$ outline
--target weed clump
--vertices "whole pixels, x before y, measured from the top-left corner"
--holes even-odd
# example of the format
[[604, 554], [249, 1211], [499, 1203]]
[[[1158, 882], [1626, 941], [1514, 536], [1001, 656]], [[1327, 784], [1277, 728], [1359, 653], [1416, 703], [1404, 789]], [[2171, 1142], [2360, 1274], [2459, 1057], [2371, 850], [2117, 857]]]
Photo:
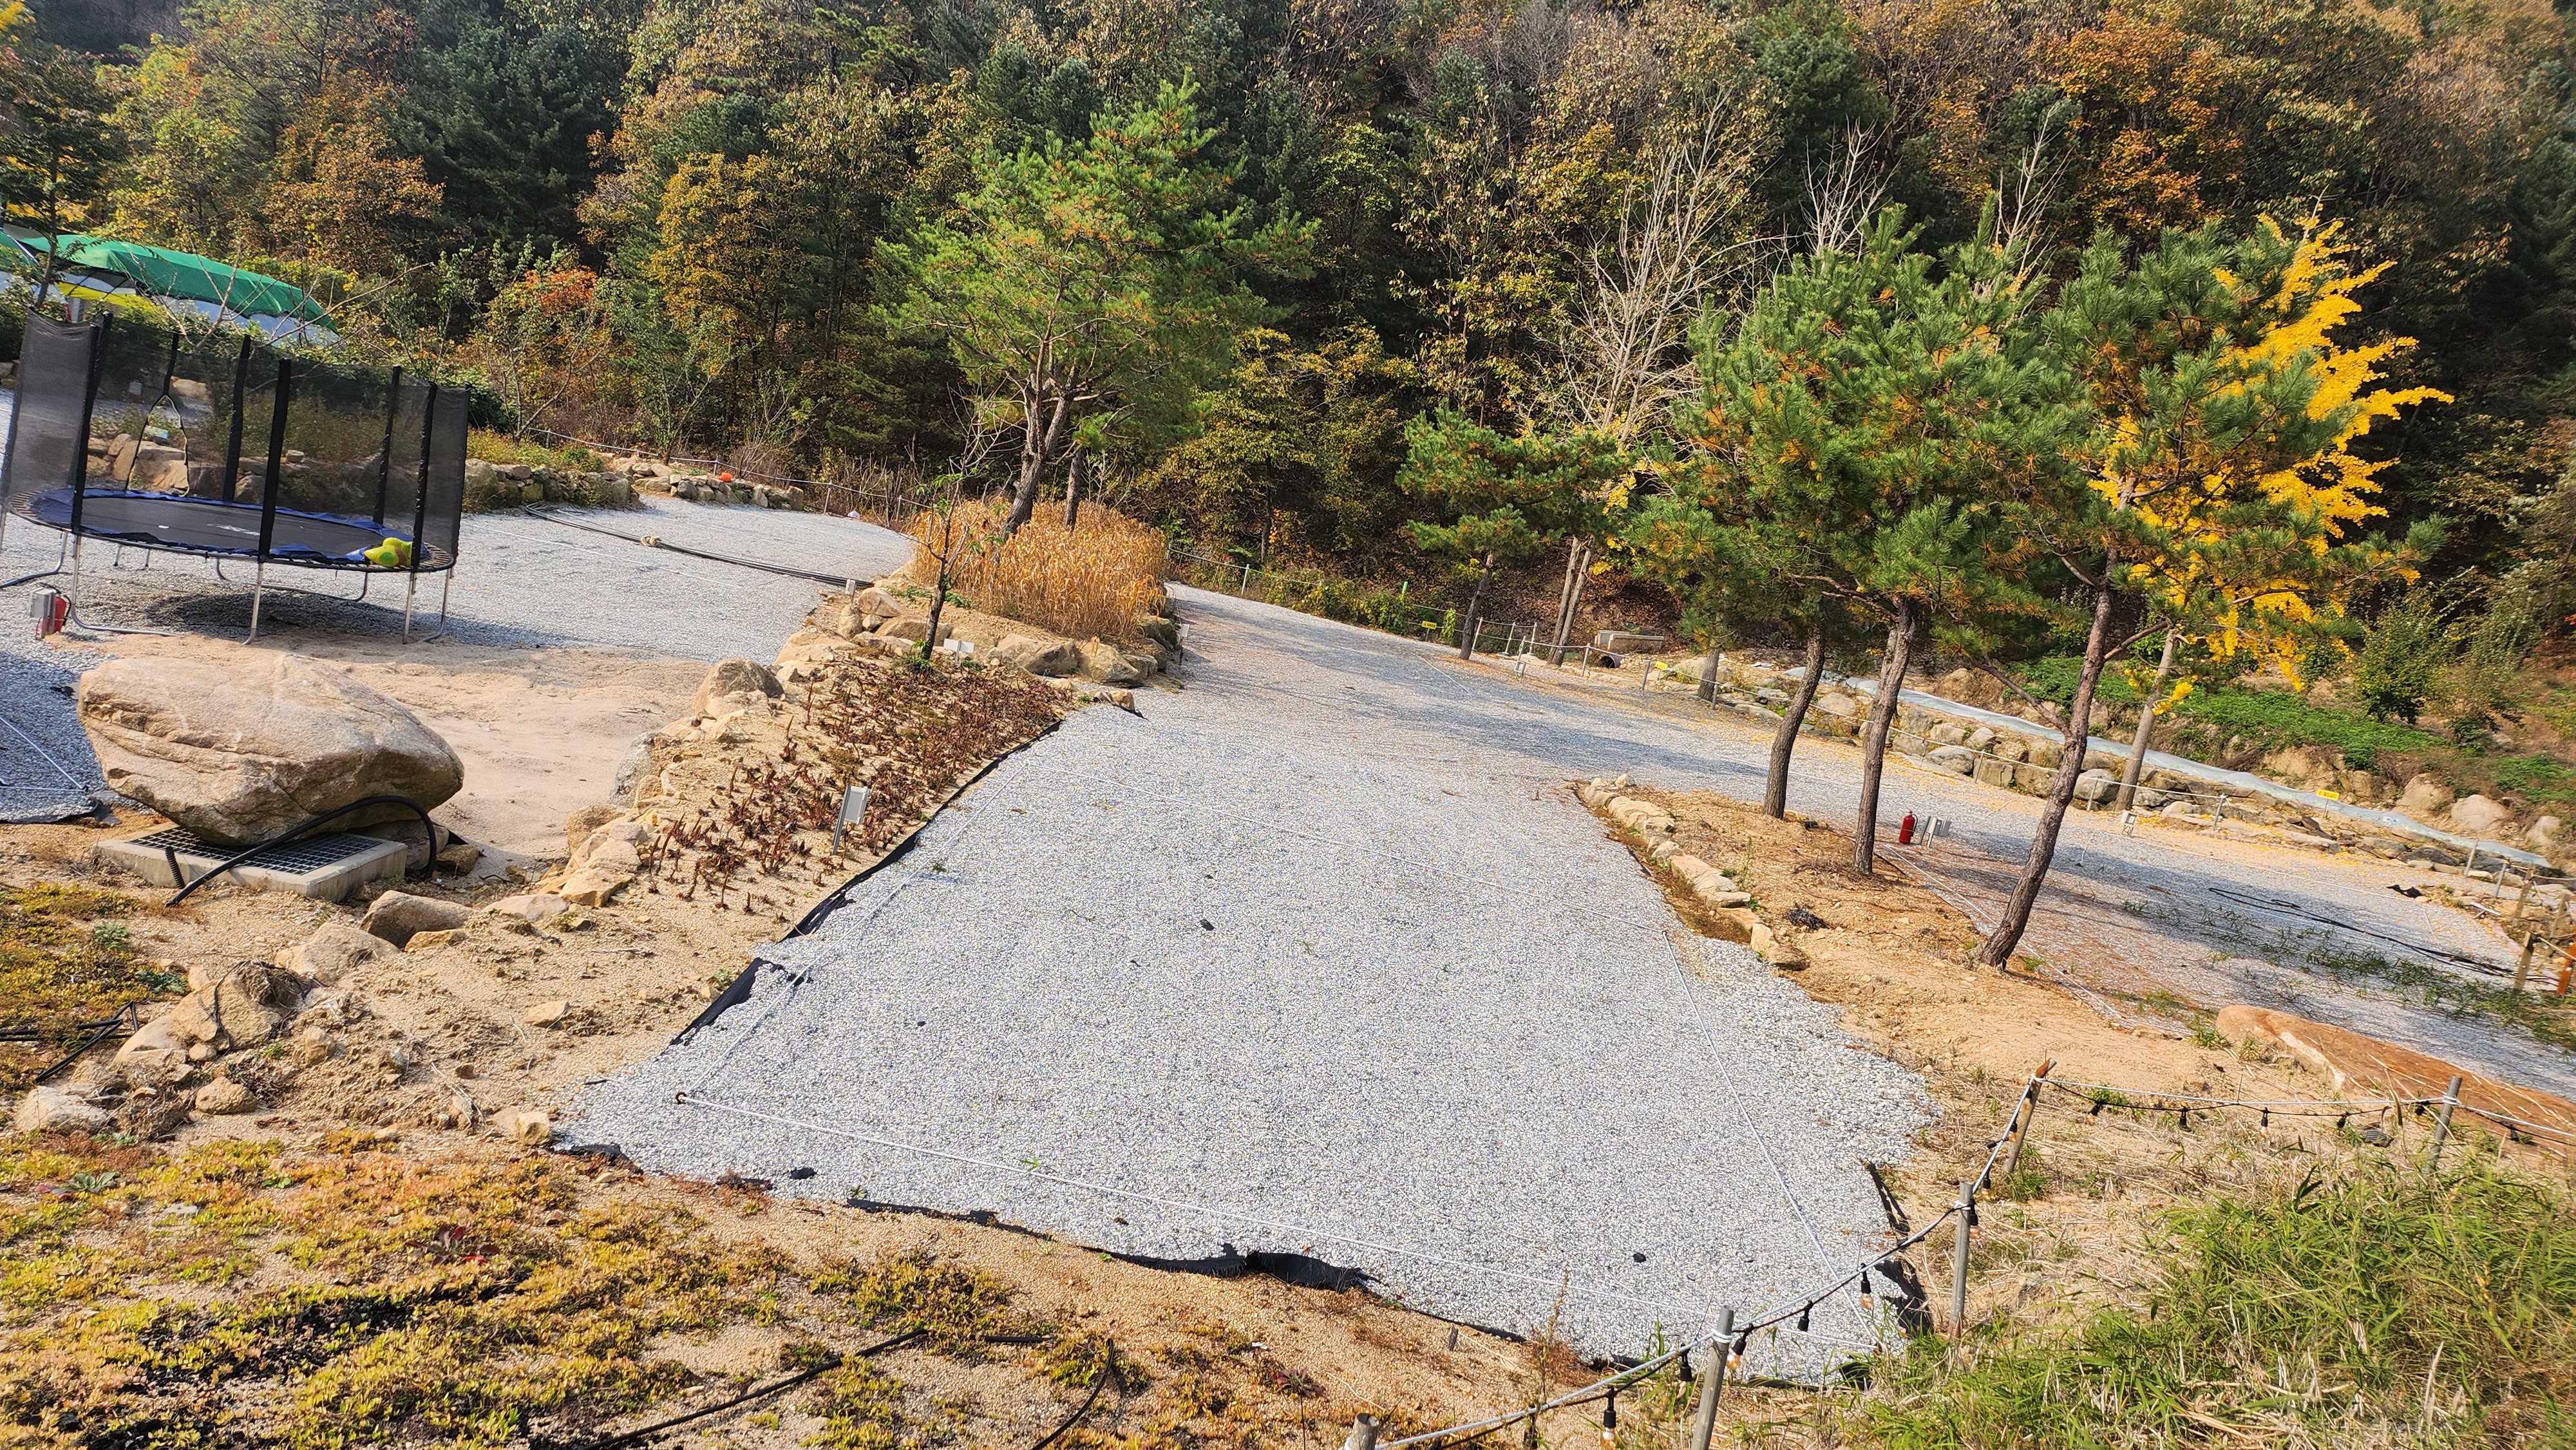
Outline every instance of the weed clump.
[[[951, 575], [951, 588], [975, 609], [1031, 623], [1068, 638], [1132, 638], [1139, 616], [1160, 611], [1168, 556], [1165, 535], [1098, 505], [1082, 508], [1076, 527], [1068, 529], [1059, 518], [1039, 514], [1005, 540], [1000, 540], [1001, 511], [980, 500], [956, 505], [953, 537], [985, 543], [969, 552]], [[910, 530], [927, 554], [940, 547], [942, 520], [935, 513], [917, 515]]]
[[48, 884], [22, 888], [0, 886], [0, 1036], [12, 1040], [0, 1041], [0, 1089], [17, 1091], [88, 1036], [78, 1024], [106, 1020], [128, 1006], [183, 991], [185, 979], [140, 967], [126, 921], [137, 903], [122, 894], [71, 884]]
[[864, 1265], [849, 1260], [829, 1266], [810, 1283], [814, 1293], [844, 1296], [857, 1317], [880, 1328], [924, 1332], [940, 1347], [953, 1351], [970, 1348], [992, 1335], [1012, 1332], [1005, 1314], [1011, 1298], [1010, 1288], [986, 1271], [939, 1258], [927, 1249], [918, 1247], [886, 1254]]
[[2475, 1157], [2431, 1178], [2392, 1164], [2366, 1165], [2332, 1181], [2313, 1175], [2291, 1187], [2200, 1200], [2170, 1212], [2155, 1236], [2162, 1278], [2142, 1308], [2103, 1309], [2071, 1329], [2027, 1329], [2005, 1321], [1976, 1329], [1959, 1357], [1929, 1342], [1901, 1359], [1856, 1416], [1871, 1441], [1893, 1447], [2122, 1445], [2224, 1443], [2560, 1444], [2576, 1425], [2576, 1230], [2564, 1190]]

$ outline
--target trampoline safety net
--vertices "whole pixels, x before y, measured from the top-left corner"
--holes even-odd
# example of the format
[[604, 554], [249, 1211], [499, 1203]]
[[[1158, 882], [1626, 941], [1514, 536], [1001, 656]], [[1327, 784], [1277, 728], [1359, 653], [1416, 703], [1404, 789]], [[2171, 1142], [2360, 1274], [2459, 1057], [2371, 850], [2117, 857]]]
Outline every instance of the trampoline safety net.
[[279, 356], [242, 339], [187, 340], [178, 334], [108, 321], [71, 325], [33, 316], [27, 322], [16, 405], [0, 467], [0, 508], [35, 523], [118, 544], [308, 567], [410, 573], [442, 571], [454, 565], [462, 512], [467, 394], [417, 378]]

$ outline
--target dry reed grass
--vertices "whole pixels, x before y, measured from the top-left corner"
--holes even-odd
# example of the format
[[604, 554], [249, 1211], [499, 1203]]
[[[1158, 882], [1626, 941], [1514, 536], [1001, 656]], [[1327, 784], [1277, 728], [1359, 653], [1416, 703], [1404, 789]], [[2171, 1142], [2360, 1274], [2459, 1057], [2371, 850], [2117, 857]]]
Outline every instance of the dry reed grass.
[[[959, 551], [951, 568], [950, 589], [974, 609], [1019, 620], [1070, 638], [1132, 639], [1139, 616], [1160, 610], [1168, 558], [1163, 534], [1104, 507], [1085, 506], [1074, 529], [1067, 529], [1059, 519], [1042, 512], [1005, 541], [999, 538], [1004, 505], [977, 500], [959, 502], [947, 539]], [[935, 574], [944, 523], [936, 514], [924, 513], [912, 520], [908, 532], [924, 548], [906, 574], [927, 584]]]

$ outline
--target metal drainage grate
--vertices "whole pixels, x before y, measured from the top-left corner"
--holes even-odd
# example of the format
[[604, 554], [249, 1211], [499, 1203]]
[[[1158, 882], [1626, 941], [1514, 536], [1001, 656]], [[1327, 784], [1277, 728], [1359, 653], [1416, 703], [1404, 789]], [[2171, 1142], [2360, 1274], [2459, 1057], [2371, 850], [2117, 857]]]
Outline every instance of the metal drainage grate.
[[[319, 871], [347, 862], [390, 844], [383, 838], [333, 831], [265, 849], [243, 864], [288, 874], [301, 874]], [[182, 827], [173, 827], [131, 840], [132, 845], [220, 862], [233, 856], [239, 848], [212, 846]]]

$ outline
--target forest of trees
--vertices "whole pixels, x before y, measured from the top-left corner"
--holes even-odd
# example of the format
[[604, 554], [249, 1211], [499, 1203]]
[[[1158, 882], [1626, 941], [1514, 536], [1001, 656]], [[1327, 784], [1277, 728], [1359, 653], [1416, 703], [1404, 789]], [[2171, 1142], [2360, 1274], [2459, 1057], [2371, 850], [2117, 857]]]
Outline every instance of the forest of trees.
[[[2539, 0], [2113, 0], [1965, 5], [1946, 0], [1071, 0], [1060, 5], [722, 0], [34, 0], [9, 22], [0, 190], [17, 225], [115, 233], [221, 256], [304, 283], [331, 304], [353, 351], [480, 380], [489, 424], [746, 454], [804, 472], [878, 466], [936, 474], [978, 432], [1000, 485], [1057, 495], [1069, 477], [1201, 547], [1369, 576], [1452, 555], [1463, 600], [1483, 559], [1470, 509], [1423, 454], [1484, 441], [1569, 455], [1550, 464], [1606, 490], [1647, 503], [1709, 456], [1694, 415], [1704, 381], [1793, 262], [1892, 245], [1941, 274], [1990, 217], [2026, 299], [2076, 278], [2098, 240], [2136, 256], [2204, 227], [2213, 248], [2332, 231], [2358, 284], [2344, 346], [2393, 340], [2378, 369], [2417, 399], [2360, 438], [2391, 537], [2437, 516], [2446, 526], [2421, 568], [2471, 608], [2576, 541], [2576, 494], [2561, 482], [2576, 405], [2576, 150], [2568, 26]], [[1602, 525], [1567, 519], [1503, 540], [1527, 568], [1653, 574]], [[1687, 563], [1669, 576], [1680, 608], [1709, 606], [1715, 583]], [[1805, 632], [1785, 605], [1760, 622], [1783, 641]], [[2576, 601], [2553, 596], [2535, 615], [2555, 628]]]

